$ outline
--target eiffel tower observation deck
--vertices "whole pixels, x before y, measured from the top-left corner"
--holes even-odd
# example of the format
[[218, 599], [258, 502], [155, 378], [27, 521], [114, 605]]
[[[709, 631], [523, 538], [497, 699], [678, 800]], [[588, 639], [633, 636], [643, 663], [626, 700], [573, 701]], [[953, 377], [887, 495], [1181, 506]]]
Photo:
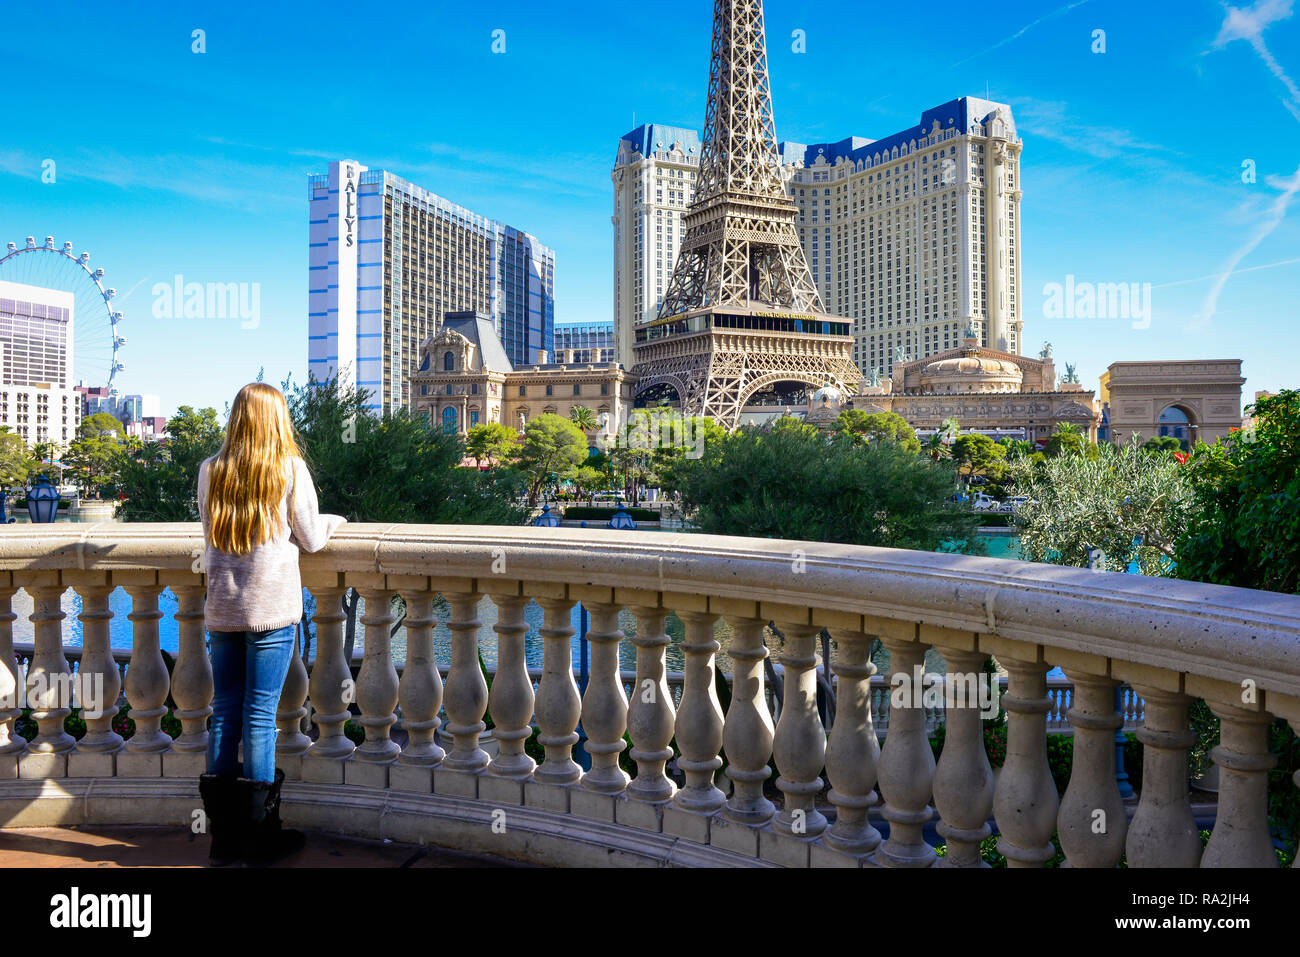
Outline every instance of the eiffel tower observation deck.
[[715, 0], [709, 93], [698, 185], [693, 205], [683, 217], [684, 239], [658, 316], [635, 327], [634, 353], [639, 395], [668, 385], [678, 393], [682, 414], [708, 416], [729, 428], [738, 424], [740, 412], [754, 394], [780, 383], [797, 382], [819, 387], [832, 384], [846, 394], [854, 393], [863, 376], [853, 361], [850, 319], [827, 314], [809, 269], [795, 228], [796, 206], [784, 191], [770, 93], [762, 0]]

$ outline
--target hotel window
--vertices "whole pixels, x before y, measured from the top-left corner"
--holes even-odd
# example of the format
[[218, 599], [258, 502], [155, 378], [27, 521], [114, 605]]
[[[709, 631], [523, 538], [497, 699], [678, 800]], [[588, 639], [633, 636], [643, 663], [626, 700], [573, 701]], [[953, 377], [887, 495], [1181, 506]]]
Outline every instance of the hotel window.
[[573, 389], [573, 396], [581, 396], [581, 388], [580, 384], [574, 384]]
[[547, 384], [545, 388], [545, 392], [546, 396], [553, 396], [553, 385]]
[[522, 385], [519, 388], [519, 397], [526, 397], [527, 393], [526, 390], [526, 386]]

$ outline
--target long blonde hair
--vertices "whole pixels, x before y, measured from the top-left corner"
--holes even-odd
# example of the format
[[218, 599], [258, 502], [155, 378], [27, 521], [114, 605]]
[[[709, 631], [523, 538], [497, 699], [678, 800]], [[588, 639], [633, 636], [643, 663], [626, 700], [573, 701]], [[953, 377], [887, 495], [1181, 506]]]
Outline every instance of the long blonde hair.
[[271, 385], [255, 382], [242, 387], [233, 403], [222, 448], [210, 465], [206, 505], [212, 545], [225, 553], [238, 555], [247, 554], [281, 530], [280, 504], [288, 484], [287, 465], [292, 458], [301, 456], [283, 394]]

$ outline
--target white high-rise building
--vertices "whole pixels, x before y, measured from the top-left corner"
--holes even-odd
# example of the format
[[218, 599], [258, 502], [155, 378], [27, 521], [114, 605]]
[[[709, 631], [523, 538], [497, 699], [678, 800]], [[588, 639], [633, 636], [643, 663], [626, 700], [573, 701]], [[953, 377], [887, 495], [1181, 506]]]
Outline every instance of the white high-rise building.
[[[1020, 146], [1009, 106], [966, 96], [924, 112], [918, 125], [880, 140], [853, 138], [823, 145], [780, 144], [789, 193], [798, 206], [797, 226], [806, 257], [828, 311], [852, 319], [855, 364], [867, 375], [874, 369], [887, 379], [899, 354], [914, 360], [961, 344], [964, 331], [973, 326], [982, 345], [1019, 355], [1022, 344], [1020, 244]], [[695, 196], [691, 163], [698, 163], [698, 136], [694, 131], [648, 124], [621, 138], [615, 170], [615, 333], [620, 357], [631, 351], [631, 323], [655, 316], [680, 238], [680, 215]]]
[[66, 292], [0, 280], [0, 426], [6, 426], [31, 444], [49, 442], [64, 446], [74, 438], [81, 418], [81, 397], [73, 389], [73, 347], [74, 295]]
[[615, 230], [615, 305], [614, 334], [617, 359], [628, 370], [635, 364], [632, 347], [635, 323], [655, 317], [672, 272], [683, 231], [680, 220], [694, 196], [700, 153], [699, 133], [690, 129], [647, 123], [621, 138], [613, 175], [615, 207], [612, 219]]

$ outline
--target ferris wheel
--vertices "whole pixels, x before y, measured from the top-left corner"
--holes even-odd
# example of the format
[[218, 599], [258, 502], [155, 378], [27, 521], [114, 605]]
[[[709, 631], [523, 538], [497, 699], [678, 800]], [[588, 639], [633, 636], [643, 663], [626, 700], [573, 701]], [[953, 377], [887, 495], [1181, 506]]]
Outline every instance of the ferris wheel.
[[74, 253], [74, 243], [69, 241], [57, 246], [53, 237], [47, 235], [43, 245], [38, 245], [34, 237], [28, 236], [23, 247], [11, 241], [0, 259], [0, 280], [61, 291], [73, 295], [73, 381], [91, 386], [107, 386], [110, 395], [116, 395], [116, 376], [125, 369], [120, 359], [120, 350], [127, 340], [118, 333], [123, 316], [112, 304], [118, 290], [104, 285], [104, 269], [90, 267], [90, 252]]

